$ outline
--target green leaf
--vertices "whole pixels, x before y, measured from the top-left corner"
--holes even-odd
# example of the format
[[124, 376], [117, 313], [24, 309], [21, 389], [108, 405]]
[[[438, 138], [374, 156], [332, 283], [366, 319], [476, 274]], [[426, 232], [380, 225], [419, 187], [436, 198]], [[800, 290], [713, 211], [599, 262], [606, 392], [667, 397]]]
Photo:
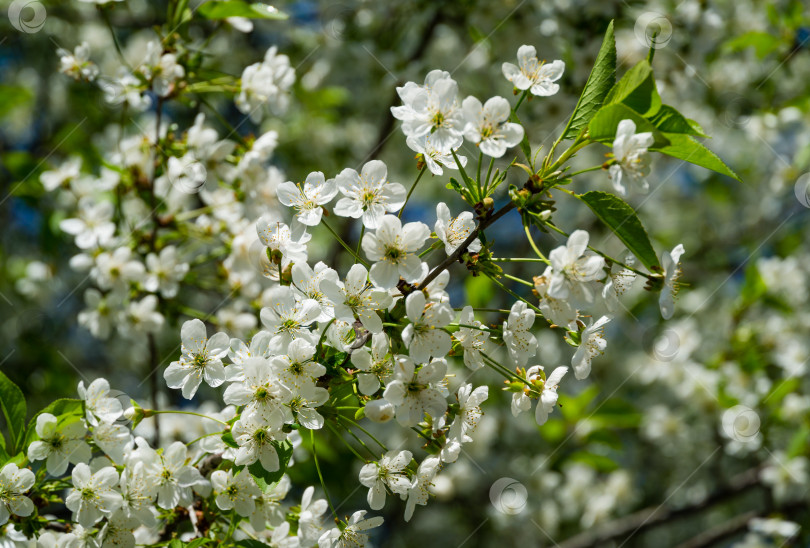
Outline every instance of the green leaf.
[[466, 296], [467, 298], [466, 302], [474, 308], [482, 308], [487, 306], [494, 299], [496, 292], [496, 287], [492, 281], [486, 276], [468, 276], [464, 283]]
[[289, 441], [285, 440], [281, 442], [275, 441], [271, 443], [275, 446], [278, 455], [279, 465], [279, 469], [273, 472], [269, 472], [263, 468], [260, 462], [258, 461], [248, 466], [249, 471], [256, 481], [257, 485], [264, 491], [273, 484], [279, 481], [285, 472], [292, 456], [293, 446]]
[[636, 125], [636, 132], [654, 132], [657, 142], [659, 139], [661, 145], [668, 144], [656, 130], [652, 123], [630, 108], [622, 104], [613, 104], [606, 106], [599, 110], [590, 122], [589, 127], [589, 136], [593, 141], [604, 142], [612, 142], [615, 138], [618, 125], [622, 120], [628, 119], [633, 121]]
[[4, 415], [9, 433], [8, 447], [11, 449], [10, 453], [14, 453], [19, 449], [18, 445], [22, 442], [24, 432], [27, 409], [24, 395], [17, 385], [12, 382], [6, 375], [0, 372], [0, 406]]
[[219, 20], [231, 17], [243, 17], [253, 19], [286, 20], [289, 16], [274, 7], [263, 3], [250, 3], [239, 0], [228, 0], [226, 1], [213, 1], [202, 4], [197, 11], [205, 18], [211, 20]]
[[649, 119], [659, 131], [666, 133], [675, 133], [692, 135], [700, 137], [708, 137], [703, 131], [697, 122], [686, 118], [674, 108], [668, 105], [662, 105], [661, 109]]
[[185, 544], [186, 548], [198, 548], [201, 546], [210, 542], [212, 542], [212, 539], [206, 538], [198, 538], [188, 543]]
[[232, 448], [237, 448], [239, 447], [237, 443], [235, 441], [231, 432], [226, 432], [222, 434], [221, 439], [225, 444]]
[[782, 44], [782, 40], [779, 36], [763, 31], [751, 31], [730, 39], [723, 43], [721, 47], [725, 52], [736, 52], [744, 50], [750, 47], [754, 48], [756, 55], [760, 60], [777, 50]]
[[655, 115], [661, 107], [662, 103], [655, 82], [651, 66], [647, 61], [643, 60], [630, 69], [612, 88], [605, 100], [605, 105], [620, 103], [624, 104], [643, 116], [647, 117]]
[[742, 182], [738, 175], [734, 172], [711, 151], [692, 137], [688, 135], [673, 133], [663, 133], [669, 142], [666, 146], [660, 146], [656, 142], [650, 149], [691, 163], [730, 177], [740, 182]]
[[609, 91], [615, 85], [617, 57], [614, 34], [614, 25], [612, 20], [607, 29], [600, 49], [589, 77], [576, 106], [567, 130], [562, 139], [574, 139], [602, 106]]
[[267, 548], [268, 545], [257, 540], [249, 539], [244, 539], [236, 542], [235, 545], [244, 548]]
[[660, 271], [657, 257], [646, 231], [631, 206], [615, 195], [599, 191], [591, 191], [577, 197], [587, 204], [600, 220], [608, 226], [611, 230], [641, 262], [651, 272]]
[[606, 456], [584, 451], [580, 451], [572, 454], [568, 457], [568, 461], [580, 462], [600, 472], [610, 472], [617, 469], [619, 466], [614, 460]]
[[183, 548], [183, 542], [178, 539], [173, 539], [168, 543], [168, 548]]

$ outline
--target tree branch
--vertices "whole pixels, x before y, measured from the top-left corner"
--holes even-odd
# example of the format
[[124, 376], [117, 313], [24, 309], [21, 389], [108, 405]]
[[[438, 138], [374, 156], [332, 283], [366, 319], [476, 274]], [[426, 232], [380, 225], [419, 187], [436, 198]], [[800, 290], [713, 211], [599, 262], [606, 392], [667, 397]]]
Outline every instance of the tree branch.
[[557, 548], [585, 548], [606, 545], [612, 540], [629, 538], [635, 534], [672, 521], [698, 513], [717, 504], [728, 500], [747, 490], [759, 485], [759, 468], [753, 468], [731, 479], [728, 486], [697, 503], [678, 508], [668, 508], [661, 506], [649, 507], [574, 536], [559, 544]]

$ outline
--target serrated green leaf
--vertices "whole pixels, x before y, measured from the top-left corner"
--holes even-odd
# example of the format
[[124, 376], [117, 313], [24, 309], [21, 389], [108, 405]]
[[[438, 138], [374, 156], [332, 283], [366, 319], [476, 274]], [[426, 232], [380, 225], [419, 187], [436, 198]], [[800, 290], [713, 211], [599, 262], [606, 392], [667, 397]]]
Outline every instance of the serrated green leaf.
[[645, 117], [653, 116], [658, 112], [662, 105], [661, 99], [658, 93], [651, 66], [647, 61], [643, 60], [630, 69], [612, 88], [605, 99], [605, 105], [621, 103]]
[[281, 442], [272, 442], [276, 449], [278, 455], [279, 467], [278, 471], [270, 472], [264, 469], [258, 461], [247, 467], [249, 471], [256, 481], [260, 488], [264, 491], [271, 485], [279, 481], [286, 471], [287, 467], [292, 456], [293, 446], [289, 441], [285, 440]]
[[9, 437], [8, 443], [9, 453], [15, 453], [19, 448], [23, 439], [27, 409], [24, 395], [17, 385], [12, 382], [6, 375], [0, 372], [0, 406], [6, 421]]
[[231, 17], [242, 17], [253, 19], [286, 20], [289, 16], [276, 8], [267, 4], [261, 3], [250, 3], [239, 0], [227, 0], [225, 1], [213, 1], [202, 4], [197, 11], [200, 15], [210, 20], [219, 20]]
[[206, 538], [198, 538], [186, 544], [186, 548], [198, 548], [201, 546], [210, 542], [212, 542], [212, 539]]
[[651, 244], [647, 233], [632, 207], [615, 195], [599, 191], [592, 191], [578, 196], [596, 215], [625, 245], [641, 262], [649, 271], [653, 272], [660, 269], [657, 256]]
[[660, 131], [666, 133], [675, 133], [692, 135], [700, 137], [708, 137], [702, 130], [698, 123], [685, 117], [673, 107], [668, 105], [663, 105], [655, 115], [650, 118], [650, 122]]
[[660, 141], [660, 145], [668, 144], [656, 130], [652, 123], [624, 104], [614, 104], [606, 106], [599, 110], [589, 123], [589, 137], [595, 141], [608, 143], [614, 141], [618, 125], [623, 120], [628, 119], [633, 121], [636, 125], [636, 132], [652, 132], [656, 135], [656, 139]]
[[612, 20], [607, 29], [600, 49], [591, 72], [576, 106], [567, 130], [562, 139], [573, 139], [586, 126], [603, 104], [610, 90], [615, 85], [617, 57], [614, 34], [614, 24]]
[[730, 177], [742, 183], [742, 181], [737, 174], [733, 171], [717, 156], [702, 144], [689, 135], [670, 133], [663, 134], [670, 143], [662, 147], [656, 142], [650, 149], [691, 163]]

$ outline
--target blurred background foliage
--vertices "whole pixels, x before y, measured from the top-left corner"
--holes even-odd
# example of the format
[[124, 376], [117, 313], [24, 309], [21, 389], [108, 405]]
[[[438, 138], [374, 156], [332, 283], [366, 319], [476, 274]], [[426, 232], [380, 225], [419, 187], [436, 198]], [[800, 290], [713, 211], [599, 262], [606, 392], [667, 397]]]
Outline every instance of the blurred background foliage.
[[[492, 389], [476, 441], [436, 484], [437, 498], [405, 528], [399, 507], [387, 506], [382, 546], [673, 545], [728, 527], [716, 546], [745, 538], [746, 521], [734, 528], [734, 518], [775, 515], [809, 524], [806, 469], [803, 495], [783, 500], [762, 486], [757, 473], [778, 455], [785, 461], [808, 454], [809, 412], [787, 395], [808, 393], [808, 289], [807, 198], [795, 193], [810, 165], [810, 14], [804, 1], [521, 1], [281, 1], [276, 6], [290, 16], [287, 21], [257, 21], [251, 34], [224, 29], [207, 44], [217, 70], [237, 75], [273, 44], [289, 56], [298, 76], [289, 112], [258, 127], [245, 122], [229, 98], [212, 99], [214, 108], [243, 135], [280, 132], [274, 162], [294, 182], [319, 169], [330, 176], [376, 157], [388, 163], [391, 179], [406, 184], [417, 174], [415, 160], [388, 109], [398, 103], [394, 88], [437, 67], [451, 72], [464, 95], [507, 95], [511, 89], [499, 72], [521, 44], [535, 44], [541, 57], [566, 61], [560, 94], [529, 103], [521, 115], [534, 149], [555, 139], [587, 78], [608, 21], [615, 19], [620, 74], [647, 54], [649, 37], [658, 31], [654, 65], [662, 99], [700, 123], [712, 139], [708, 145], [743, 178], [743, 184], [673, 159], [655, 158], [648, 195], [630, 197], [659, 252], [684, 243], [682, 290], [675, 320], [662, 323], [654, 299], [637, 284], [623, 299], [626, 308], [609, 327], [607, 353], [596, 360], [589, 383], [570, 383], [560, 394], [561, 407], [541, 429], [527, 416], [511, 419], [507, 399]], [[105, 104], [101, 91], [59, 75], [55, 50], [87, 40], [103, 72], [115, 73], [116, 60], [105, 17], [118, 29], [125, 56], [140, 47], [163, 18], [167, 3], [127, 0], [111, 10], [80, 2], [46, 2], [48, 19], [41, 32], [24, 35], [0, 19], [0, 209], [0, 359], [2, 370], [23, 388], [32, 410], [73, 393], [81, 375], [104, 377], [135, 398], [147, 396], [142, 380], [147, 349], [121, 339], [99, 342], [77, 324], [85, 279], [67, 266], [74, 245], [58, 229], [60, 204], [42, 188], [38, 175], [74, 154], [98, 163], [93, 143], [103, 142], [117, 114]], [[740, 452], [722, 434], [722, 411], [740, 402], [756, 409], [762, 422], [760, 446]], [[355, 492], [356, 464], [336, 446], [322, 449], [331, 491], [349, 496], [344, 509], [364, 506], [363, 493]], [[449, 290], [454, 305], [500, 307], [506, 302], [486, 278], [466, 279], [454, 270]], [[590, 212], [576, 203], [560, 202], [556, 219], [560, 227], [590, 229], [600, 248], [619, 255], [623, 246], [599, 228]], [[516, 516], [501, 512], [490, 502], [489, 487], [500, 477], [510, 477], [527, 489], [527, 507]], [[437, 201], [451, 199], [439, 177], [423, 182], [405, 218], [432, 221]], [[515, 257], [527, 253], [517, 218], [493, 226], [495, 241]], [[548, 367], [567, 363], [573, 350], [540, 331], [540, 362]], [[606, 173], [597, 171], [575, 182], [573, 190], [609, 189]], [[158, 342], [169, 363], [178, 340], [177, 330], [167, 329]], [[574, 165], [585, 167], [599, 163], [606, 148], [582, 153]], [[182, 128], [192, 124], [195, 108], [168, 113]], [[536, 241], [546, 250], [560, 245], [557, 234], [541, 234]], [[293, 479], [311, 477], [305, 462], [289, 470]], [[496, 386], [498, 379], [484, 370], [474, 380]], [[528, 265], [516, 271], [525, 278], [540, 274]], [[625, 532], [610, 538], [581, 536], [600, 532]], [[633, 526], [622, 531], [622, 515]]]

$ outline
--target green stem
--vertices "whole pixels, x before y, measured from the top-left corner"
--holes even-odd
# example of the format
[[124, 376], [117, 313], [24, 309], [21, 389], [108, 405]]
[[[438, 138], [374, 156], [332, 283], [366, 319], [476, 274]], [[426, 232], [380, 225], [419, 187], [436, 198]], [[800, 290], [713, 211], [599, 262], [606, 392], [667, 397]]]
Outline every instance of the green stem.
[[312, 449], [312, 451], [317, 473], [327, 501], [331, 511], [335, 519], [339, 521], [339, 518], [332, 503], [327, 490], [320, 467], [316, 449], [315, 441], [314, 430], [310, 430], [310, 438]]
[[535, 286], [532, 283], [522, 279], [518, 277], [513, 276], [506, 273], [502, 273], [504, 277], [511, 280], [533, 288]]
[[466, 324], [456, 323], [451, 323], [447, 325], [449, 326], [463, 328], [474, 329], [487, 332], [493, 332], [497, 333], [499, 330], [487, 328], [485, 327]]
[[219, 423], [227, 427], [229, 427], [228, 423], [223, 421], [219, 419], [195, 412], [175, 410], [149, 410], [150, 415], [167, 414], [179, 414], [190, 415], [199, 417], [211, 420]]
[[416, 179], [409, 190], [404, 203], [397, 216], [399, 218], [401, 218], [405, 208], [408, 202], [418, 183], [427, 169], [426, 164], [419, 173]]
[[[350, 445], [330, 422], [325, 422], [326, 426], [332, 431], [334, 435], [338, 437], [346, 446], [360, 461], [364, 462], [368, 462], [367, 458], [363, 457]], [[350, 434], [362, 444], [362, 442], [354, 433], [347, 429]], [[373, 457], [376, 458], [376, 455]], [[370, 454], [374, 455], [373, 453]]]
[[322, 224], [351, 255], [355, 257], [355, 259], [365, 266], [367, 268], [369, 268], [369, 263], [363, 259], [344, 241], [326, 221], [325, 219], [322, 219]]
[[603, 169], [601, 165], [597, 165], [599, 166], [594, 166], [590, 168], [585, 169], [571, 173], [565, 174], [565, 177], [571, 178], [577, 175], [589, 172]]
[[529, 91], [528, 90], [524, 90], [521, 95], [518, 101], [513, 110], [516, 114], [517, 111], [520, 107], [527, 95]]
[[491, 257], [489, 260], [493, 262], [522, 262], [539, 263], [543, 263], [547, 264], [547, 260], [536, 258], [501, 258]]
[[386, 446], [375, 437], [369, 432], [355, 421], [352, 420], [342, 415], [337, 416], [347, 421], [351, 424], [359, 429], [382, 448], [384, 451], [388, 451]]
[[540, 260], [548, 265], [552, 264], [539, 249], [534, 241], [532, 236], [530, 232], [530, 227], [529, 223], [524, 225], [524, 230], [531, 247], [538, 256]]
[[184, 445], [189, 446], [199, 441], [204, 438], [216, 435], [220, 435], [223, 434], [223, 430], [219, 432], [215, 432], [203, 435], [198, 437], [191, 441], [186, 443], [187, 444]]
[[477, 169], [477, 177], [476, 182], [480, 190], [481, 187], [482, 189], [481, 182], [481, 169], [483, 161], [483, 153], [479, 148], [479, 153]]
[[495, 277], [491, 275], [487, 274], [488, 278], [491, 280], [503, 290], [510, 295], [515, 298], [526, 303], [529, 307], [542, 316], [542, 311], [526, 299], [523, 297], [517, 294], [507, 287]]
[[482, 197], [487, 197], [489, 193], [489, 186], [490, 178], [494, 164], [494, 158], [495, 157], [491, 158], [489, 166], [487, 171], [486, 180], [484, 186], [484, 196]]
[[360, 255], [361, 247], [362, 245], [362, 241], [365, 233], [365, 225], [361, 225], [361, 229], [360, 234], [358, 240], [356, 251], [355, 253], [354, 264], [357, 264], [357, 260]]

